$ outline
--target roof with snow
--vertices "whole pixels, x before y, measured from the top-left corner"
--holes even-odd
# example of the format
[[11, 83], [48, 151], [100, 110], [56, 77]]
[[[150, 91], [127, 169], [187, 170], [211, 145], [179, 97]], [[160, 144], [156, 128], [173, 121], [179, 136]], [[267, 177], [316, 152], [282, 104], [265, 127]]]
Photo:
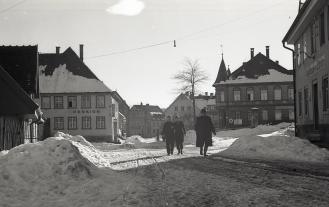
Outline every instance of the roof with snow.
[[293, 70], [288, 70], [283, 67], [277, 63], [273, 61], [261, 53], [258, 53], [257, 55], [247, 62], [245, 63], [232, 73], [228, 79], [229, 80], [219, 82], [214, 84], [214, 86], [221, 84], [234, 84], [255, 83], [278, 82], [293, 82]]
[[111, 92], [111, 90], [101, 81], [98, 78], [84, 63], [74, 51], [70, 47], [62, 53], [46, 54], [40, 54], [39, 56], [40, 76], [39, 74], [40, 82], [40, 93], [71, 93], [94, 92]]
[[155, 105], [150, 105], [148, 104], [144, 105], [140, 104], [142, 105], [134, 105], [131, 107], [131, 111], [143, 111], [148, 112], [152, 115], [156, 115], [163, 114], [163, 112], [159, 106]]
[[7, 71], [0, 66], [0, 115], [15, 115], [20, 114], [18, 115], [27, 114], [33, 114], [36, 112], [34, 111], [38, 109], [38, 106], [30, 97], [24, 90], [11, 76]]
[[37, 98], [39, 93], [38, 80], [38, 46], [37, 45], [33, 46], [0, 46], [0, 64], [11, 76], [25, 91], [25, 92], [29, 94], [34, 94]]

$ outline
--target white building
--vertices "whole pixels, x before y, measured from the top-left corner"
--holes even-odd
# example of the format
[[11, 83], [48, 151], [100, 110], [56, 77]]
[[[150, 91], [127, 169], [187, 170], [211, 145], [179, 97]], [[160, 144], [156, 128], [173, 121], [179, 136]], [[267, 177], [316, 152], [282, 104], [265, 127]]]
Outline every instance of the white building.
[[55, 132], [60, 131], [74, 135], [81, 135], [92, 141], [113, 141], [118, 132], [118, 104], [111, 95], [111, 90], [101, 81], [94, 74], [83, 62], [83, 46], [80, 44], [80, 57], [70, 48], [66, 49], [63, 53], [59, 53], [59, 48], [56, 49], [56, 53], [39, 55], [39, 66], [40, 72], [39, 79], [40, 87], [41, 107], [47, 120], [43, 132], [45, 137], [52, 136]]

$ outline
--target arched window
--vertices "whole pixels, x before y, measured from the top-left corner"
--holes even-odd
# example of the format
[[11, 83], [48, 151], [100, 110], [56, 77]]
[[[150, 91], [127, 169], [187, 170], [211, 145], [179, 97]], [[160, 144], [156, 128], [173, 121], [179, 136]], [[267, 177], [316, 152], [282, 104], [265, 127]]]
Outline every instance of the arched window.
[[274, 100], [282, 100], [282, 91], [280, 87], [276, 87], [274, 90]]
[[248, 88], [247, 91], [247, 100], [249, 101], [253, 101], [254, 99], [254, 92], [253, 88]]

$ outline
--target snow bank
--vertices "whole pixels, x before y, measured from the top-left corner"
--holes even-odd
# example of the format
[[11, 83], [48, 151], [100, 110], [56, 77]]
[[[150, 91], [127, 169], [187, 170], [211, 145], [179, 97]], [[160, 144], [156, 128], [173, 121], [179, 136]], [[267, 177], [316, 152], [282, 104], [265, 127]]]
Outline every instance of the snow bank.
[[125, 140], [125, 141], [121, 146], [121, 148], [164, 148], [165, 146], [164, 142], [160, 141], [157, 141], [156, 138], [147, 138], [147, 139], [142, 137], [138, 135], [134, 135], [129, 137]]
[[287, 135], [286, 130], [281, 131], [272, 133], [260, 136], [252, 136], [242, 137], [238, 139], [227, 149], [219, 153], [220, 155], [232, 157], [253, 158], [259, 159], [276, 160], [300, 161], [309, 162], [329, 162], [329, 150], [319, 148], [311, 143], [307, 140]]

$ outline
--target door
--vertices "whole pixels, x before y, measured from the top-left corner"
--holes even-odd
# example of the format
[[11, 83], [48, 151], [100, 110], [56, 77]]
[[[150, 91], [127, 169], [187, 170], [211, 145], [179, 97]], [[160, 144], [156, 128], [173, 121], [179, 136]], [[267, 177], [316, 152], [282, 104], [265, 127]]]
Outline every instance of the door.
[[318, 85], [319, 84], [315, 83], [313, 85], [313, 112], [314, 128], [316, 130], [318, 130], [319, 121], [319, 117], [318, 102]]

